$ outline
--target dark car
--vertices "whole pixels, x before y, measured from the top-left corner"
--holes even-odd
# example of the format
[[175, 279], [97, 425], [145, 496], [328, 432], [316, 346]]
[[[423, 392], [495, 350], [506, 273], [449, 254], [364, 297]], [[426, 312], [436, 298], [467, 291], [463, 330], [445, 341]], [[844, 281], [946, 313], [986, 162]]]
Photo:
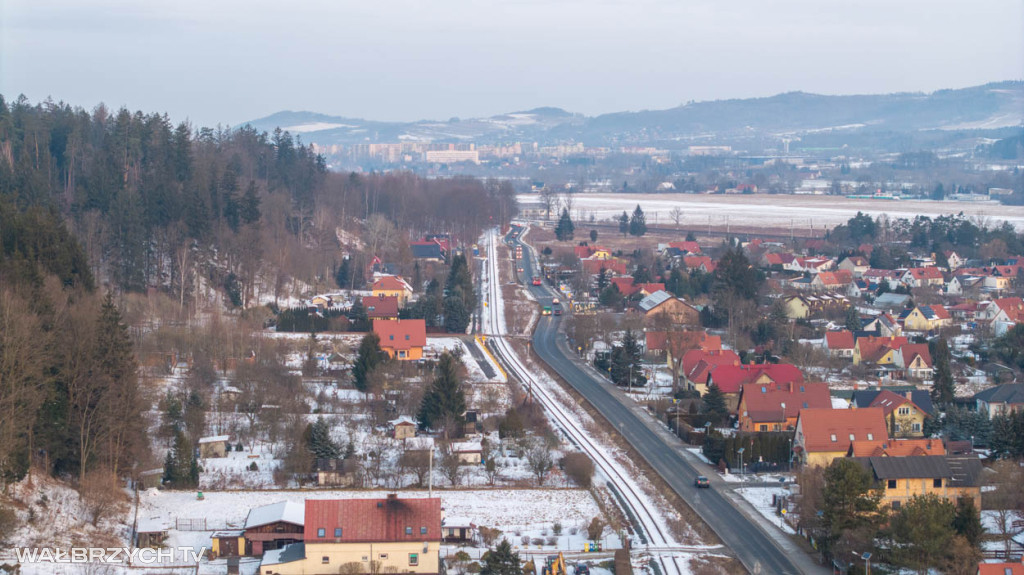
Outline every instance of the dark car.
[[709, 488], [710, 486], [709, 479], [705, 476], [697, 476], [694, 481], [694, 485], [698, 488]]

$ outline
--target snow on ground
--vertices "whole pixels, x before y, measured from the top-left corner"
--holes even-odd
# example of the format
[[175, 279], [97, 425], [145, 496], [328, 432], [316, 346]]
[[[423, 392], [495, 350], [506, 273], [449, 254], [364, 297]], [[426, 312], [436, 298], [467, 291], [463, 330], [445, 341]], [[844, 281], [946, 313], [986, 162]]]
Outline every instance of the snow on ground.
[[784, 520], [783, 516], [779, 515], [772, 504], [772, 500], [773, 496], [787, 496], [790, 494], [789, 490], [779, 487], [751, 487], [747, 488], [739, 488], [734, 491], [747, 501], [769, 522], [788, 534], [794, 534], [795, 530]]
[[[231, 451], [223, 458], [209, 458], [201, 459], [199, 463], [203, 471], [200, 476], [200, 489], [214, 489], [227, 487], [249, 489], [267, 488], [274, 486], [273, 471], [280, 466], [281, 460], [275, 459], [269, 445], [257, 445], [255, 454], [247, 451]], [[256, 471], [248, 469], [254, 462], [258, 466]]]
[[[494, 489], [495, 490], [435, 491], [435, 496], [441, 498], [445, 516], [465, 518], [479, 526], [487, 526], [501, 530], [514, 545], [522, 546], [521, 537], [527, 536], [532, 540], [543, 537], [546, 549], [581, 550], [586, 526], [594, 516], [600, 515], [600, 509], [587, 491], [575, 489], [542, 489], [516, 490]], [[300, 502], [313, 499], [384, 498], [388, 491], [250, 491], [206, 492], [202, 501], [197, 499], [195, 492], [149, 490], [140, 493], [139, 518], [151, 521], [162, 521], [172, 526], [183, 520], [206, 519], [205, 529], [201, 531], [171, 530], [167, 545], [200, 548], [209, 545], [211, 535], [215, 530], [241, 528], [250, 508], [286, 500]], [[428, 491], [400, 491], [400, 498], [423, 498], [428, 496]], [[547, 537], [553, 537], [554, 523], [561, 523], [562, 535], [556, 539], [555, 546], [547, 546]], [[613, 536], [608, 544], [618, 544]]]

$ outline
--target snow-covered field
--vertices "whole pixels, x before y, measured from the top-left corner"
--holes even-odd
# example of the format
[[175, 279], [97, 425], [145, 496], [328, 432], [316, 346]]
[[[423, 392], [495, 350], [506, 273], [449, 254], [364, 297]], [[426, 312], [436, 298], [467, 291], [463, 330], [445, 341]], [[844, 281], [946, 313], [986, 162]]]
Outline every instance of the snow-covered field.
[[[874, 216], [886, 214], [891, 218], [915, 218], [918, 214], [933, 217], [963, 212], [966, 216], [987, 219], [994, 225], [1007, 220], [1018, 228], [1024, 228], [1024, 207], [986, 203], [922, 200], [894, 201], [849, 199], [830, 196], [765, 195], [714, 196], [691, 194], [575, 194], [573, 201], [576, 209], [604, 220], [634, 209], [638, 202], [646, 214], [648, 224], [674, 225], [669, 216], [671, 210], [679, 206], [683, 211], [681, 227], [707, 226], [710, 220], [716, 227], [728, 222], [737, 225], [778, 226], [789, 228], [792, 224], [803, 230], [812, 225], [819, 231], [823, 225], [830, 227], [845, 223], [859, 211]], [[537, 195], [521, 195], [517, 198], [521, 204], [537, 203]]]

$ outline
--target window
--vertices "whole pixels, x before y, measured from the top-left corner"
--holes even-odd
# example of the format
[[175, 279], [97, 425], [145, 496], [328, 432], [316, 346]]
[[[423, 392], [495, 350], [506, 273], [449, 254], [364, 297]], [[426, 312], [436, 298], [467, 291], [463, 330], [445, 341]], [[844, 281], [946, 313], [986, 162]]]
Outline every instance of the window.
[[412, 566], [417, 566], [418, 564], [418, 554], [416, 553], [410, 553], [409, 556], [409, 565]]
[[420, 534], [422, 535], [426, 535], [428, 531], [426, 526], [422, 526], [420, 529]]
[[329, 564], [329, 556], [322, 556], [322, 564]]
[[832, 442], [836, 442], [837, 441], [837, 437], [835, 434], [831, 434], [830, 438]]
[[899, 415], [909, 415], [910, 411], [910, 407], [900, 407], [898, 410]]
[[933, 480], [933, 487], [936, 488], [941, 488], [942, 486], [942, 478], [936, 478], [934, 479]]
[[802, 405], [803, 408], [808, 408], [808, 402], [804, 401]]
[[318, 528], [317, 532], [317, 536], [322, 538], [326, 536], [326, 529], [324, 528]]
[[761, 424], [760, 427], [759, 431], [766, 432], [768, 426], [765, 424]]
[[334, 529], [334, 537], [337, 538], [341, 538], [342, 536], [342, 527], [338, 527]]
[[[801, 393], [805, 392], [805, 386], [801, 385], [800, 387], [800, 391]], [[806, 408], [806, 403], [805, 406]]]
[[897, 486], [897, 480], [891, 479], [887, 481], [887, 488], [890, 489], [895, 489]]
[[921, 430], [921, 424], [915, 421], [912, 425], [912, 431], [916, 432], [920, 432]]
[[412, 535], [413, 533], [412, 528], [411, 526], [407, 526], [405, 529], [405, 534], [408, 535]]
[[410, 335], [406, 334], [405, 336], [405, 340], [408, 341], [410, 340]]
[[849, 439], [850, 441], [854, 441], [855, 439], [855, 434], [851, 433], [850, 435], [849, 433]]
[[389, 340], [393, 341], [394, 339], [394, 335], [392, 334], [390, 335], [389, 336]]
[[873, 439], [873, 433], [868, 433], [867, 435], [867, 439], [870, 441], [874, 440]]
[[894, 426], [894, 432], [898, 432], [897, 433], [901, 431], [901, 424], [899, 423], [895, 423]]
[[386, 553], [383, 553], [379, 554], [379, 559], [382, 560], [387, 560], [388, 558], [388, 554]]

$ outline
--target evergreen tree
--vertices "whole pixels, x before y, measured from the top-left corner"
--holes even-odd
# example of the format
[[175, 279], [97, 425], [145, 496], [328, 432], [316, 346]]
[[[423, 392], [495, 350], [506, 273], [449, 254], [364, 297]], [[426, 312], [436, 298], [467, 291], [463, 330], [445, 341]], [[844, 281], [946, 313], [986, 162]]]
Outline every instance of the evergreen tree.
[[162, 477], [162, 484], [172, 486], [177, 483], [177, 471], [174, 457], [171, 451], [167, 451], [164, 463], [164, 469]]
[[472, 310], [476, 299], [475, 296], [473, 280], [466, 258], [464, 254], [458, 254], [452, 258], [451, 266], [445, 288], [445, 292], [447, 296], [457, 295], [463, 299], [464, 307], [468, 310]]
[[458, 373], [460, 361], [450, 353], [446, 351], [441, 356], [435, 369], [435, 377], [422, 401], [418, 416], [420, 427], [424, 429], [460, 424], [463, 420], [466, 408], [465, 397], [462, 387], [462, 383]]
[[357, 298], [349, 311], [350, 330], [357, 332], [369, 332], [371, 327], [365, 306], [362, 303], [361, 298]]
[[614, 284], [610, 284], [599, 293], [599, 301], [603, 306], [616, 308], [622, 304], [623, 297], [617, 286]]
[[967, 497], [962, 497], [957, 500], [955, 515], [953, 519], [953, 527], [957, 534], [961, 535], [974, 547], [979, 547], [984, 530], [981, 521], [980, 513], [974, 503], [973, 498]]
[[495, 548], [487, 553], [486, 560], [480, 571], [480, 575], [522, 575], [522, 571], [519, 554], [513, 551], [511, 545], [507, 539], [503, 539]]
[[[102, 381], [105, 409], [103, 427], [107, 468], [115, 474], [131, 468], [146, 443], [146, 426], [139, 407], [144, 400], [138, 383], [137, 366], [131, 339], [120, 312], [114, 303], [112, 294], [108, 293], [102, 305], [93, 336], [94, 369], [91, 376]], [[88, 461], [82, 461], [82, 479]]]
[[471, 320], [471, 311], [467, 309], [463, 299], [456, 293], [444, 299], [444, 318], [446, 330], [451, 333], [465, 333]]
[[953, 538], [956, 534], [954, 527], [955, 508], [951, 502], [932, 494], [922, 496], [914, 496], [899, 509], [890, 522], [894, 543], [892, 556], [895, 564], [927, 573], [929, 568], [939, 566], [950, 548]]
[[646, 385], [647, 381], [641, 367], [641, 350], [635, 335], [631, 330], [627, 330], [620, 345], [613, 348], [611, 356], [611, 369], [610, 373], [613, 383], [619, 386], [636, 387], [642, 387]]
[[861, 330], [863, 326], [860, 318], [860, 314], [856, 306], [852, 305], [846, 308], [845, 321], [845, 326], [848, 331], [857, 331]]
[[702, 399], [702, 412], [713, 425], [722, 425], [728, 420], [729, 412], [723, 392], [717, 385], [712, 382], [708, 387], [706, 392]]
[[341, 454], [341, 450], [334, 440], [332, 440], [330, 427], [321, 415], [314, 423], [308, 426], [306, 447], [313, 455], [316, 459], [337, 459]]
[[606, 269], [602, 267], [596, 279], [596, 285], [598, 294], [601, 294], [604, 290], [609, 284], [608, 273]]
[[638, 203], [629, 221], [629, 225], [628, 230], [629, 234], [636, 237], [641, 237], [647, 233], [646, 217], [639, 204]]
[[734, 249], [730, 247], [722, 257], [714, 272], [714, 282], [713, 291], [716, 297], [716, 301], [720, 301], [725, 294], [733, 294], [744, 299], [754, 299], [764, 278], [760, 271], [753, 267], [744, 252], [739, 249]]
[[311, 331], [307, 346], [307, 353], [302, 365], [301, 371], [304, 377], [312, 377], [317, 374], [319, 367], [318, 361], [316, 357], [317, 340], [315, 332]]
[[575, 228], [567, 209], [564, 208], [555, 229], [556, 238], [560, 241], [568, 241], [573, 239]]
[[591, 242], [596, 242], [598, 237], [598, 232], [596, 229], [592, 229], [591, 231], [590, 229], [589, 235]]
[[362, 338], [352, 370], [353, 380], [355, 386], [359, 391], [366, 392], [369, 386], [369, 379], [375, 369], [380, 365], [386, 361], [387, 357], [380, 347], [380, 342], [379, 335], [374, 332], [369, 332]]
[[619, 219], [619, 231], [624, 237], [628, 234], [630, 225], [630, 217], [624, 210]]
[[822, 521], [827, 533], [824, 543], [827, 551], [831, 550], [837, 542], [851, 532], [863, 529], [875, 531], [882, 520], [878, 512], [882, 492], [874, 487], [872, 474], [859, 464], [849, 459], [838, 458], [825, 471], [825, 486], [822, 496]]
[[934, 369], [934, 375], [932, 393], [932, 399], [943, 411], [954, 402], [954, 384], [951, 367], [951, 356], [946, 339], [941, 337], [930, 343]]
[[350, 289], [351, 271], [351, 257], [344, 257], [335, 274], [335, 281], [337, 286], [342, 289]]
[[251, 180], [242, 198], [239, 208], [239, 216], [242, 222], [246, 224], [252, 224], [258, 221], [261, 217], [260, 206], [260, 199], [258, 195], [255, 181]]

